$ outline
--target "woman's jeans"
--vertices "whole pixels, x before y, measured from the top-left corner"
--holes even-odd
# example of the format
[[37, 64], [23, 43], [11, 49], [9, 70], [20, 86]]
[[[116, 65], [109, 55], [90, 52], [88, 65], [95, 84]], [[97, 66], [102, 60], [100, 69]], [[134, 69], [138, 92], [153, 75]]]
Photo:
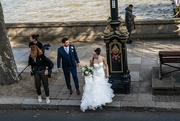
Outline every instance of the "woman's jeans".
[[48, 75], [45, 75], [45, 70], [41, 71], [35, 72], [34, 76], [35, 80], [35, 84], [36, 90], [38, 95], [41, 95], [41, 80], [44, 88], [45, 94], [48, 98], [49, 94], [49, 88], [48, 79]]

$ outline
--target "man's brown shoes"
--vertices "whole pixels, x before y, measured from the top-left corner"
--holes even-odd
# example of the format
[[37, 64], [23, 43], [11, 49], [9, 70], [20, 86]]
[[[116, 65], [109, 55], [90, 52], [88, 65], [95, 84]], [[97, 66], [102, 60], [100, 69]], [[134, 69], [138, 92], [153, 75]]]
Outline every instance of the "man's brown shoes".
[[[77, 89], [76, 90], [77, 95], [80, 95], [80, 91], [81, 90]], [[73, 93], [72, 89], [69, 89], [69, 94], [72, 94]]]
[[69, 89], [69, 94], [72, 94], [73, 93], [72, 89]]
[[80, 90], [78, 88], [76, 91], [77, 95], [80, 95]]

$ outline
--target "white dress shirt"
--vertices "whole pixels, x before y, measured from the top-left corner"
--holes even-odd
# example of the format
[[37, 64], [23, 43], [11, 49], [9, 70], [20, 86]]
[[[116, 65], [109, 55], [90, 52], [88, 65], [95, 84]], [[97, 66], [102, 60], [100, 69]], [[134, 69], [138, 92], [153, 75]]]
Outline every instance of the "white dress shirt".
[[64, 45], [64, 50], [65, 50], [68, 55], [69, 53], [69, 46], [65, 47]]

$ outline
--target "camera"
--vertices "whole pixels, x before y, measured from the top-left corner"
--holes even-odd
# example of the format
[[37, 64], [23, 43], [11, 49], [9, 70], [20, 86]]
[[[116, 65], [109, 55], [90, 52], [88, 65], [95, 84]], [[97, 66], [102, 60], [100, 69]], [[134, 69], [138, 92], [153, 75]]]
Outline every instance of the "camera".
[[49, 47], [52, 46], [48, 43], [46, 44], [44, 44], [43, 49], [44, 50], [49, 50]]

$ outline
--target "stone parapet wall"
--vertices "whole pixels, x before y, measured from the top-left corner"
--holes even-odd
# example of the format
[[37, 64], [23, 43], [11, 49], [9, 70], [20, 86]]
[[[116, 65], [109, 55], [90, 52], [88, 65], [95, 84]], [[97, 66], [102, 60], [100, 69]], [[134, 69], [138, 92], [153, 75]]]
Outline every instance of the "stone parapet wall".
[[[25, 42], [29, 41], [29, 36], [33, 34], [39, 34], [39, 40], [42, 41], [61, 41], [62, 37], [67, 37], [71, 39], [71, 41], [89, 41], [87, 42], [98, 40], [102, 40], [101, 38], [103, 34], [103, 32], [108, 22], [109, 21], [74, 21], [72, 22], [52, 22], [46, 23], [48, 22], [36, 23], [6, 23], [6, 26], [8, 34], [10, 41], [14, 41]], [[180, 28], [179, 30], [180, 24], [180, 19], [172, 19], [170, 20], [143, 20], [135, 21], [136, 25], [136, 29], [132, 31], [132, 38], [142, 39], [144, 38], [148, 39], [149, 37], [150, 39], [157, 38], [166, 38], [171, 37], [176, 38], [180, 36]]]
[[169, 20], [155, 20], [137, 21], [136, 24], [136, 29], [132, 32], [132, 36], [135, 38], [147, 38], [145, 39], [151, 38], [149, 39], [158, 38], [158, 39], [165, 38], [178, 38], [180, 35], [180, 19], [173, 19]]

